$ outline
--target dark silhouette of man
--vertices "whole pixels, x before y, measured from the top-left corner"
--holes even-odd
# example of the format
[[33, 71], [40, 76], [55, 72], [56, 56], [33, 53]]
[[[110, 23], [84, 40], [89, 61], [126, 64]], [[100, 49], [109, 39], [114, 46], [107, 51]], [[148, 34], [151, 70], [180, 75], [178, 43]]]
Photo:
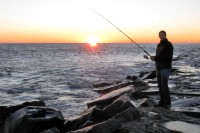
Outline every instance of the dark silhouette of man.
[[171, 72], [172, 67], [173, 49], [174, 49], [172, 43], [168, 41], [169, 40], [165, 37], [167, 36], [165, 31], [163, 30], [162, 29], [159, 33], [160, 42], [157, 46], [156, 50], [156, 54], [155, 56], [151, 56], [151, 60], [154, 61], [155, 61], [156, 67], [156, 73], [159, 90], [160, 97], [160, 101], [159, 102], [155, 107], [159, 107], [170, 108], [171, 106], [171, 101], [170, 94], [168, 86], [168, 82], [169, 76]]

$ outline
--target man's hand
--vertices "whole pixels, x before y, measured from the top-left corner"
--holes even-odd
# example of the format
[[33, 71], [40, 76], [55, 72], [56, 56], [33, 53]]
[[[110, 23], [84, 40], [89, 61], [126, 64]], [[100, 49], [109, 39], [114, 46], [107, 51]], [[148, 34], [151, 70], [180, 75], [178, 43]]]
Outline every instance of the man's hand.
[[155, 56], [150, 56], [151, 60], [154, 61], [155, 61]]
[[147, 55], [144, 55], [145, 60], [146, 59], [149, 59]]

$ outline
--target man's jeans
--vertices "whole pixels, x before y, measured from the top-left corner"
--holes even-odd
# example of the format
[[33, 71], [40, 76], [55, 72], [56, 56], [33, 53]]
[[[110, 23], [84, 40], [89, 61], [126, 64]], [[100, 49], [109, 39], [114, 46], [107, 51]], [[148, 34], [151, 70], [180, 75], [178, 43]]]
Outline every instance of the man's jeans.
[[168, 82], [169, 76], [171, 73], [171, 69], [165, 68], [167, 69], [161, 69], [156, 71], [157, 79], [159, 90], [160, 98], [159, 105], [163, 106], [170, 105], [171, 105], [171, 100], [168, 86]]

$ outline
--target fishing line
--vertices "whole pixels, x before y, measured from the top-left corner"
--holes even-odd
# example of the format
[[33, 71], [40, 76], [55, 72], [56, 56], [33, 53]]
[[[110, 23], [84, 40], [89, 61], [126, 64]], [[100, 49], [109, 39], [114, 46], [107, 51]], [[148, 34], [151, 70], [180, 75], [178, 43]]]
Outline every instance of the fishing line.
[[[103, 18], [117, 29], [123, 34], [130, 40], [132, 41], [130, 42], [132, 42], [136, 45], [144, 52], [148, 55], [151, 56], [147, 51], [146, 51], [139, 45], [131, 38], [119, 28], [106, 18], [98, 12], [96, 10], [92, 9], [96, 14]], [[145, 56], [145, 58], [146, 58], [146, 57]], [[147, 56], [147, 58], [148, 58], [148, 57]]]

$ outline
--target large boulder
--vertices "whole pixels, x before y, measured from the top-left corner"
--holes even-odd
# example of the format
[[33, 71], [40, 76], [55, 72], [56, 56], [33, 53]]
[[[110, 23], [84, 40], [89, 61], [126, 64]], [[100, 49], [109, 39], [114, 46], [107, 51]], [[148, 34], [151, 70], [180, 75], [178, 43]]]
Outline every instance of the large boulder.
[[43, 107], [29, 106], [24, 108], [23, 108], [11, 114], [9, 118], [9, 133], [38, 133], [48, 129], [56, 127], [57, 128], [61, 131], [63, 131], [64, 118], [60, 111]]
[[84, 123], [83, 127], [92, 125], [93, 124], [101, 122], [109, 119], [117, 114], [118, 114], [131, 107], [134, 108], [138, 107], [142, 105], [142, 103], [146, 102], [146, 100], [142, 99], [140, 99], [136, 100], [131, 97], [131, 95], [127, 94], [123, 94], [123, 95], [116, 99], [114, 102], [107, 106], [102, 109], [95, 108], [91, 114], [88, 118], [88, 120]]
[[18, 104], [13, 103], [9, 103], [0, 105], [0, 113], [6, 112], [6, 114], [12, 113], [18, 110], [27, 106], [39, 106], [43, 107], [45, 106], [45, 102], [42, 100], [41, 100], [35, 99], [37, 100], [27, 101], [23, 101], [16, 103]]
[[8, 131], [8, 123], [9, 123], [7, 119], [9, 117], [10, 113], [13, 113], [18, 110], [27, 106], [45, 106], [45, 105], [44, 101], [40, 100], [31, 100], [33, 101], [24, 102], [26, 101], [16, 102], [19, 104], [15, 104], [15, 102], [13, 103], [2, 104], [0, 107], [0, 133], [7, 133]]
[[129, 94], [124, 94], [118, 98], [112, 103], [103, 109], [103, 112], [109, 115], [109, 116], [113, 116], [116, 115], [116, 114], [121, 112], [130, 107], [134, 107], [133, 100]]
[[7, 107], [10, 113], [12, 113], [22, 108], [29, 106], [39, 106], [44, 107], [45, 106], [45, 102], [42, 100], [34, 100], [32, 101], [28, 101], [24, 102], [22, 101], [21, 103], [14, 105], [8, 105]]
[[107, 120], [100, 123], [98, 123], [94, 125], [89, 126], [78, 130], [67, 132], [68, 133], [113, 133], [118, 130], [121, 126], [121, 123], [130, 121], [135, 120], [141, 117], [141, 113], [138, 109], [130, 107], [130, 108], [127, 109], [122, 112], [117, 114], [111, 118]]
[[[80, 116], [75, 118], [76, 119], [67, 120], [65, 123], [65, 131], [69, 131], [78, 130], [78, 129], [93, 125], [109, 119], [117, 114], [118, 114], [131, 107], [134, 108], [139, 107], [146, 102], [146, 99], [136, 99], [131, 96], [132, 95], [125, 93], [127, 94], [124, 94], [118, 98], [112, 103], [102, 109], [101, 109], [97, 107], [90, 108], [86, 111]], [[139, 97], [141, 97], [140, 95]]]
[[[112, 103], [106, 107], [102, 109], [98, 109], [100, 108], [94, 106], [83, 113], [82, 114], [81, 116], [72, 119], [68, 119], [65, 123], [65, 131], [70, 131], [77, 130], [81, 128], [87, 127], [95, 124], [100, 123], [107, 120], [115, 115], [120, 112], [123, 111], [129, 107], [133, 107], [133, 106], [130, 102], [132, 101], [126, 101], [128, 100], [132, 100], [127, 96], [127, 98], [125, 93], [124, 96], [119, 97], [119, 98]], [[128, 99], [126, 100], [124, 99]], [[125, 98], [122, 98], [123, 97]]]
[[103, 122], [104, 121], [109, 119], [110, 118], [116, 114], [111, 115], [110, 116], [111, 112], [108, 114], [101, 109], [97, 108], [99, 107], [92, 106], [94, 107], [90, 108], [83, 113], [78, 115], [80, 116], [77, 117], [68, 119], [64, 124], [64, 127], [65, 131], [71, 131], [80, 129], [86, 127], [99, 123]]
[[120, 96], [126, 93], [130, 93], [135, 91], [134, 86], [126, 86], [128, 87], [124, 87], [119, 89], [106, 94], [95, 99], [88, 103], [87, 104], [88, 107], [94, 106], [94, 105], [98, 106], [102, 106], [109, 105], [111, 103]]

